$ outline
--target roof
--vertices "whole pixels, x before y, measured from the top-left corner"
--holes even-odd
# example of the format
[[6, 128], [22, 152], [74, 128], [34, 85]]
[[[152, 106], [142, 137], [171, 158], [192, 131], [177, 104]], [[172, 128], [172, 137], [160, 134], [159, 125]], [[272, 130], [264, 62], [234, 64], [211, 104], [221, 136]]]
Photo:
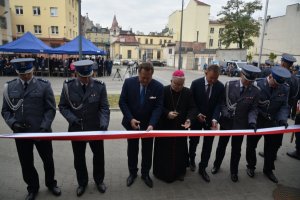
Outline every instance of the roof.
[[117, 39], [114, 43], [130, 44], [134, 44], [138, 45], [139, 44], [136, 39], [135, 36], [136, 35], [119, 35]]
[[198, 0], [194, 0], [198, 5], [207, 6], [211, 6], [207, 4]]
[[115, 14], [113, 20], [111, 28], [112, 29], [120, 27], [118, 25], [117, 19], [116, 21], [116, 17]]

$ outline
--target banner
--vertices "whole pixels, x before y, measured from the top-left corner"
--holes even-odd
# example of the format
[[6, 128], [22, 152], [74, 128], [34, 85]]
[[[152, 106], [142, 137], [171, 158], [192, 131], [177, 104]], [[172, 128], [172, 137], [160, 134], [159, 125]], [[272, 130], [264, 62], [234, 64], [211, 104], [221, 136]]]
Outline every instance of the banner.
[[63, 132], [41, 133], [24, 133], [4, 134], [0, 134], [0, 138], [15, 139], [23, 139], [46, 140], [90, 140], [88, 141], [95, 140], [118, 139], [122, 139], [127, 138], [127, 139], [138, 138], [161, 137], [171, 137], [194, 136], [211, 136], [250, 135], [256, 135], [279, 134], [295, 132], [300, 132], [300, 125], [291, 125], [286, 129], [282, 126], [283, 127], [278, 127], [259, 129], [255, 133], [253, 129], [241, 130], [184, 130], [186, 131], [178, 130], [155, 130], [147, 132], [148, 131], [128, 131], [124, 130], [112, 131], [97, 131], [75, 132]]

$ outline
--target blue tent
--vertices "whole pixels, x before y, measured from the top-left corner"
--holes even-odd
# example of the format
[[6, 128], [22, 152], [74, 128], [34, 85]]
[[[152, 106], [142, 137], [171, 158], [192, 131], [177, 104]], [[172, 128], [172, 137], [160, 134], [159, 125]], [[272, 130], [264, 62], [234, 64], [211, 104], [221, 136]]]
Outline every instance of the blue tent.
[[[61, 46], [48, 51], [47, 51], [48, 53], [57, 54], [68, 54], [72, 55], [79, 54], [79, 36], [78, 36], [71, 41]], [[82, 54], [89, 55], [106, 55], [106, 52], [103, 50], [95, 46], [93, 43], [81, 36], [82, 40]]]
[[39, 39], [35, 37], [32, 33], [28, 32], [18, 39], [4, 45], [0, 46], [0, 51], [5, 52], [25, 53], [44, 53], [47, 51], [52, 49], [52, 48], [48, 46]]

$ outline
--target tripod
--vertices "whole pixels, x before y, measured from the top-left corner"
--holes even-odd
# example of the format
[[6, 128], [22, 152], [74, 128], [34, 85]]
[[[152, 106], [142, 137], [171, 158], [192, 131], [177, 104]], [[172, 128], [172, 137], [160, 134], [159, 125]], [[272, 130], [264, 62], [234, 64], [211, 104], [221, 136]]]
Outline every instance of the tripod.
[[126, 74], [128, 73], [129, 77], [133, 77], [131, 76], [133, 75], [131, 66], [127, 66], [127, 68], [124, 74], [123, 79], [124, 79]]
[[121, 75], [120, 72], [120, 68], [116, 68], [116, 71], [112, 80], [116, 79], [115, 78], [119, 79], [119, 82], [121, 80], [122, 81], [123, 80]]

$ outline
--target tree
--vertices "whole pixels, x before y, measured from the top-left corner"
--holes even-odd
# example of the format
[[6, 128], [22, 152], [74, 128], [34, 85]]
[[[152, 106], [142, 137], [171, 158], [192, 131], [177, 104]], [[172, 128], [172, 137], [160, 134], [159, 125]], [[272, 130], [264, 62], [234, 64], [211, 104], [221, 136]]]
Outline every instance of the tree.
[[247, 53], [246, 59], [249, 61], [247, 62], [252, 62], [253, 56], [250, 52], [248, 55]]
[[259, 37], [259, 30], [260, 26], [259, 22], [251, 17], [252, 14], [257, 11], [262, 9], [262, 6], [260, 0], [255, 0], [252, 2], [248, 2], [246, 3], [242, 1], [238, 0], [229, 0], [226, 6], [222, 6], [222, 11], [217, 15], [223, 17], [219, 21], [225, 25], [225, 30], [221, 33], [220, 37], [222, 44], [226, 46], [226, 48], [230, 46], [233, 42], [238, 44], [238, 48], [248, 48], [255, 45], [253, 41], [252, 41], [251, 37]]
[[275, 53], [271, 52], [269, 56], [270, 61], [273, 62], [274, 62], [274, 61], [277, 57], [277, 55]]

